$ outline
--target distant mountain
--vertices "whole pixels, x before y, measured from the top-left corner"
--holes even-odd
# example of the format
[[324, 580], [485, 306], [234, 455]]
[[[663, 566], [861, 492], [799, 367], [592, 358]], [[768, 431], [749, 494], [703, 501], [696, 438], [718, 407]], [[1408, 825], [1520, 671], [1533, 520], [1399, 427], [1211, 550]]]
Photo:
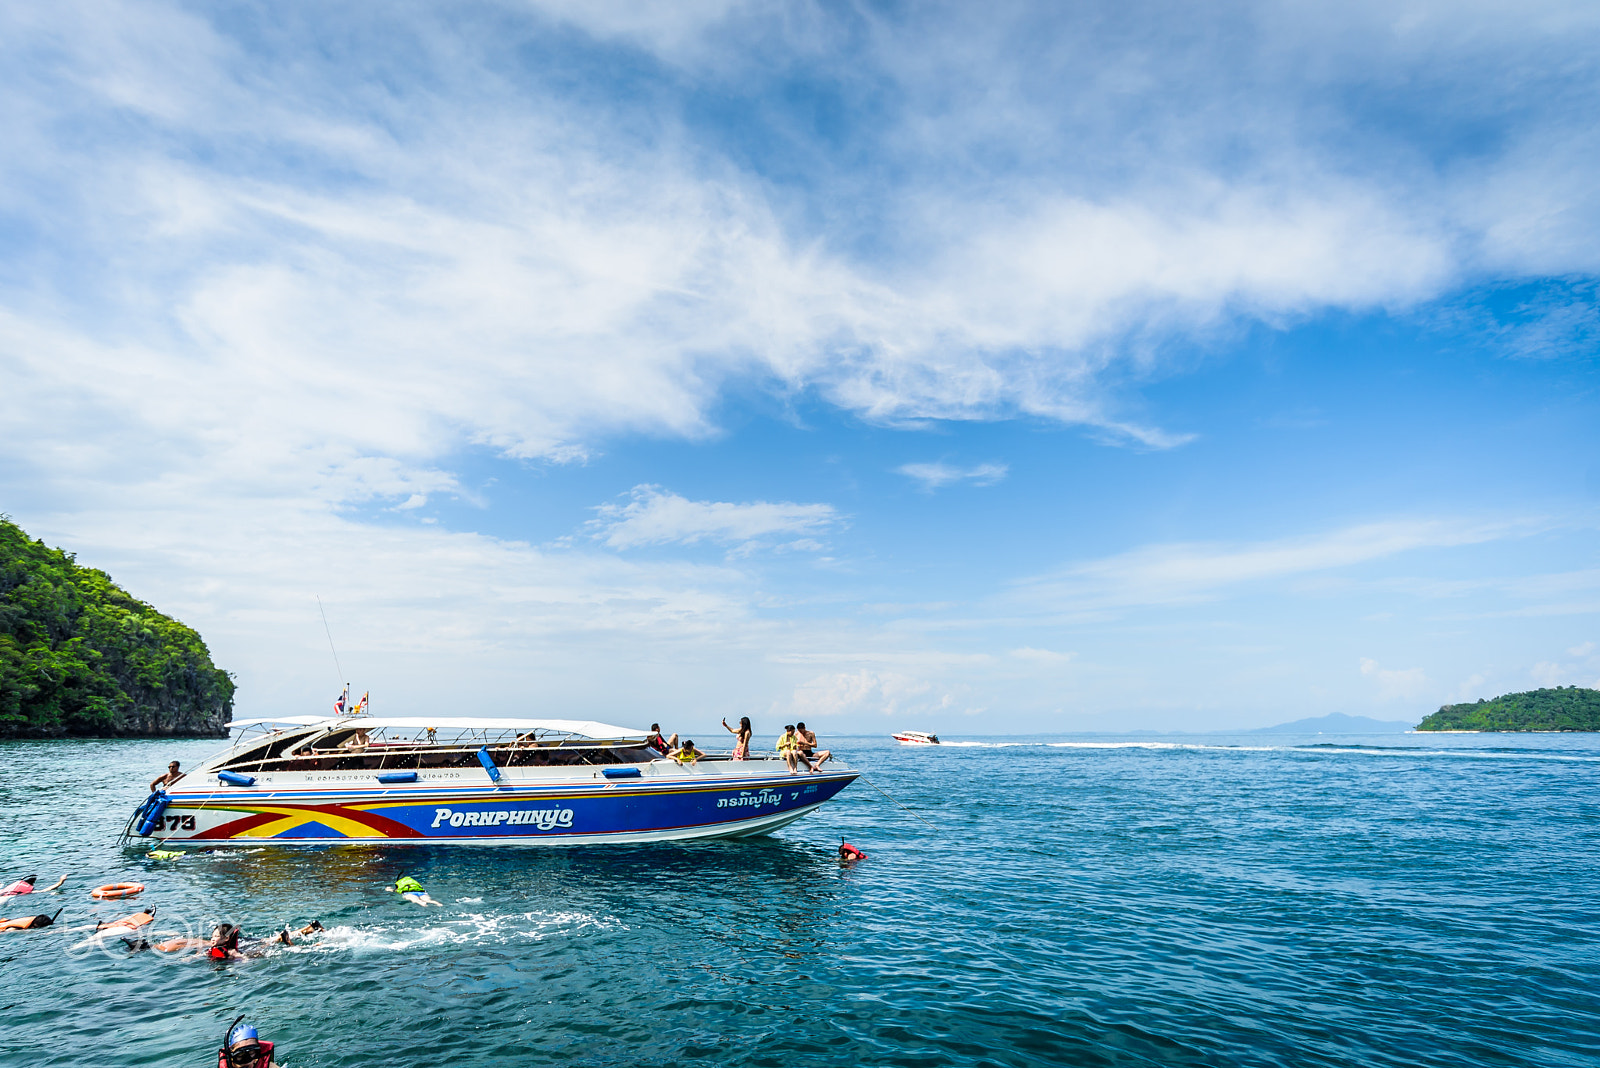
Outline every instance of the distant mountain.
[[1366, 734], [1399, 733], [1411, 730], [1415, 726], [1411, 722], [1378, 720], [1363, 716], [1355, 716], [1339, 713], [1333, 713], [1321, 717], [1309, 718], [1257, 729], [1249, 733], [1348, 734]]
[[1425, 718], [1419, 726], [1419, 730], [1534, 731], [1600, 731], [1600, 689], [1560, 686], [1502, 696], [1469, 704], [1447, 705]]

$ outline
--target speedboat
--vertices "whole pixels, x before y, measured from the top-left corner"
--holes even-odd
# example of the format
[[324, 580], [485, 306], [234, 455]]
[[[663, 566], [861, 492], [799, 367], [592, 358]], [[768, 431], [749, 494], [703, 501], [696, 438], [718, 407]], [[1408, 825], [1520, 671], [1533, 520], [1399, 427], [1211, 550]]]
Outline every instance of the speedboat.
[[938, 737], [932, 733], [908, 730], [899, 732], [892, 735], [893, 739], [904, 744], [927, 744], [936, 745], [940, 744]]
[[820, 771], [790, 774], [784, 761], [770, 756], [736, 761], [727, 753], [710, 754], [683, 765], [648, 745], [649, 733], [589, 720], [337, 716], [235, 721], [240, 733], [233, 745], [165, 789], [153, 791], [130, 818], [123, 832], [123, 844], [156, 840], [162, 848], [226, 844], [435, 843], [530, 844], [608, 843], [743, 837], [767, 834], [801, 818], [847, 787], [860, 773], [831, 763]]

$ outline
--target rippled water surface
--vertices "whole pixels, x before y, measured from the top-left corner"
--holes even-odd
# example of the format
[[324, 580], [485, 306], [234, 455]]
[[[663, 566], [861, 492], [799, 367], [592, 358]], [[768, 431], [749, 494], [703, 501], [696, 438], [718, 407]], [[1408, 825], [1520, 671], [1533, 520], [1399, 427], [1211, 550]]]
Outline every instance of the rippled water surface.
[[[247, 1010], [289, 1066], [711, 1063], [737, 1065], [1600, 1065], [1600, 740], [1586, 735], [1405, 735], [1363, 738], [1050, 738], [908, 748], [870, 739], [832, 739], [835, 750], [928, 822], [922, 824], [863, 782], [774, 838], [707, 844], [503, 850], [469, 847], [250, 849], [154, 861], [114, 846], [123, 821], [170, 756], [192, 764], [216, 742], [13, 743], [0, 746], [3, 878], [73, 872], [67, 890], [0, 913], [65, 910], [57, 928], [0, 936], [0, 1064], [10, 1065], [208, 1065], [232, 1016]], [[148, 884], [136, 905], [157, 907], [156, 931], [199, 931], [224, 918], [255, 934], [320, 917], [325, 935], [230, 964], [87, 943], [81, 927], [134, 911], [133, 903], [91, 903], [88, 887], [120, 879]], [[383, 893], [384, 884], [409, 872], [446, 906], [424, 910]], [[848, 870], [833, 859], [842, 834], [871, 856]]]

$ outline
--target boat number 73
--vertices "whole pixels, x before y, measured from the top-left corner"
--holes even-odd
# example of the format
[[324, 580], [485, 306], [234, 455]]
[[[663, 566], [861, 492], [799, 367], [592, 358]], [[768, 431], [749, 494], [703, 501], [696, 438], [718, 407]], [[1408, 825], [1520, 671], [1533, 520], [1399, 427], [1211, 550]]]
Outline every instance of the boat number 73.
[[191, 815], [167, 815], [165, 819], [165, 829], [169, 831], [182, 830], [195, 830], [195, 817]]

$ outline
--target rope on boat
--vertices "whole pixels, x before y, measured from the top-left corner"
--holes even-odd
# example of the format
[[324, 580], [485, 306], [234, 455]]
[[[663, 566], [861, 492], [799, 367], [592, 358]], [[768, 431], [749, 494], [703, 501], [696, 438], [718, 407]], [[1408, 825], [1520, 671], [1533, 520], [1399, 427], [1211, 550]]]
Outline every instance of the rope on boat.
[[933, 830], [939, 829], [914, 811], [894, 798], [864, 775], [860, 775], [861, 779], [887, 799]]

